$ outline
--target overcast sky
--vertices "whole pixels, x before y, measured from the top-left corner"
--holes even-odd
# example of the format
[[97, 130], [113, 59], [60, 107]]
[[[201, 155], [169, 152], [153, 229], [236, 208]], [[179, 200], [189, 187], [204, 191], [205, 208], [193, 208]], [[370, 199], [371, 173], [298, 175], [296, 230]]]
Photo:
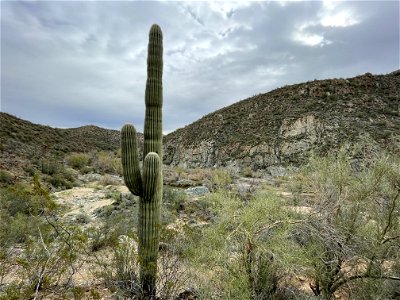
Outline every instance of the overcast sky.
[[171, 1], [116, 2], [92, 1], [56, 1], [38, 2], [1, 1], [1, 110], [36, 123], [58, 127], [75, 127], [91, 124], [119, 130], [124, 123], [134, 123], [139, 131], [143, 129], [148, 31], [153, 22], [160, 25], [164, 35], [164, 95], [163, 122], [165, 134], [184, 126], [213, 111], [256, 94], [266, 92], [285, 85], [316, 79], [351, 77], [365, 73], [384, 74], [399, 68], [399, 1], [293, 1], [235, 2], [199, 1], [195, 2]]

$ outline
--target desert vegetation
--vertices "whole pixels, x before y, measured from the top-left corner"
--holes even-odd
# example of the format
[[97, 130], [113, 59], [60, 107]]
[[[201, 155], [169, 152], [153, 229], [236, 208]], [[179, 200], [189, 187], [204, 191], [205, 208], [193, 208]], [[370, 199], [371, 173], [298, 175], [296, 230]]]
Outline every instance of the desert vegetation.
[[[157, 295], [162, 299], [393, 299], [399, 296], [400, 268], [399, 208], [400, 180], [400, 160], [396, 157], [360, 146], [344, 148], [337, 153], [322, 157], [314, 156], [307, 165], [283, 177], [275, 178], [259, 178], [230, 173], [222, 169], [187, 169], [164, 166], [165, 183], [162, 206], [157, 281]], [[46, 179], [48, 175], [38, 168], [34, 176], [24, 182], [11, 182], [6, 174], [1, 186], [0, 275], [0, 299], [69, 299], [106, 299], [114, 294], [124, 298], [136, 298], [142, 292], [140, 283], [137, 222], [139, 198], [130, 194], [117, 174], [77, 171], [68, 167], [69, 162], [67, 158], [62, 166], [75, 175], [74, 187], [53, 188]], [[95, 208], [86, 210], [81, 201], [71, 206], [68, 194], [77, 189], [87, 189], [81, 198], [98, 192], [92, 201]], [[103, 181], [108, 177], [115, 178], [112, 184]], [[194, 187], [200, 187], [198, 194], [192, 192]], [[119, 153], [109, 152], [116, 157]]]

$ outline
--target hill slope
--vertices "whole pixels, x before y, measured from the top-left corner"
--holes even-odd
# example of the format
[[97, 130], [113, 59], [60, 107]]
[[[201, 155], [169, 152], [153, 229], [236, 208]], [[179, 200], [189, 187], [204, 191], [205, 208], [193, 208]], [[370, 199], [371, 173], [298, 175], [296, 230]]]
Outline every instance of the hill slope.
[[[344, 143], [353, 143], [367, 136], [370, 140], [392, 152], [400, 153], [399, 144], [392, 141], [400, 138], [400, 70], [386, 75], [373, 75], [368, 73], [354, 78], [319, 80], [283, 87], [264, 94], [257, 95], [221, 109], [202, 118], [197, 121], [166, 136], [164, 140], [164, 163], [192, 167], [211, 167], [215, 166], [248, 167], [268, 170], [272, 173], [282, 167], [292, 165], [296, 166], [306, 162], [311, 152], [315, 150], [323, 153], [337, 149]], [[40, 159], [44, 154], [60, 158], [71, 152], [87, 152], [91, 150], [117, 150], [120, 144], [120, 132], [91, 126], [68, 129], [60, 129], [34, 124], [5, 113], [0, 113], [0, 168], [8, 169], [18, 167], [25, 160]], [[139, 147], [142, 143], [143, 135], [138, 133]]]
[[46, 155], [50, 155], [54, 157], [62, 157], [66, 154], [72, 152], [87, 152], [93, 150], [114, 150], [119, 148], [120, 135], [119, 131], [103, 129], [95, 126], [85, 126], [77, 128], [67, 129], [60, 129], [31, 123], [6, 113], [0, 113], [0, 167], [6, 169], [14, 168], [21, 164], [25, 159], [34, 160]]
[[391, 139], [400, 135], [399, 105], [400, 101], [400, 71], [385, 75], [373, 75], [369, 73], [349, 79], [339, 79], [319, 80], [283, 87], [264, 94], [260, 94], [236, 103], [210, 114], [191, 124], [168, 135], [165, 144], [165, 163], [192, 167], [231, 166], [249, 166], [255, 169], [266, 169], [278, 166], [298, 165], [307, 160], [312, 150], [326, 152], [339, 147], [344, 143], [356, 141], [367, 135], [380, 145], [397, 152], [399, 147], [392, 144]]

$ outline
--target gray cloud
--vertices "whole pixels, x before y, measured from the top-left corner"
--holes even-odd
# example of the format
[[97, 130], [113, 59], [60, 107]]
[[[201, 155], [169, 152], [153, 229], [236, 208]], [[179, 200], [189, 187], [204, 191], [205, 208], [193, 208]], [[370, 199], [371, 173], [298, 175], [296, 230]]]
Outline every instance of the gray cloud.
[[159, 23], [164, 33], [164, 131], [169, 132], [192, 122], [210, 112], [248, 97], [283, 85], [316, 79], [353, 76], [367, 72], [386, 73], [399, 68], [399, 1], [329, 1], [289, 2], [268, 1], [264, 2], [155, 2], [151, 1], [133, 2], [1, 2], [1, 110], [35, 122], [60, 127], [73, 127], [89, 124], [118, 129], [126, 122], [133, 122], [140, 131], [143, 127], [147, 36], [151, 24]]

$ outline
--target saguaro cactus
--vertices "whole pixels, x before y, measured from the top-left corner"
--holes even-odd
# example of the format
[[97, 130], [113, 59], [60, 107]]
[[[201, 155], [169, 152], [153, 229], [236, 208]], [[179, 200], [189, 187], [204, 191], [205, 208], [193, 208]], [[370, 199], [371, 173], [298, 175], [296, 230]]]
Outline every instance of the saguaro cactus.
[[144, 127], [143, 175], [140, 171], [137, 146], [136, 131], [133, 125], [128, 124], [123, 126], [121, 133], [121, 151], [124, 181], [126, 185], [133, 194], [140, 197], [138, 225], [140, 272], [140, 277], [141, 285], [145, 299], [151, 299], [155, 298], [156, 288], [157, 262], [159, 243], [160, 209], [162, 198], [162, 189], [163, 185], [162, 170], [162, 104], [163, 100], [162, 93], [163, 54], [162, 35], [161, 28], [157, 25], [153, 25], [150, 30], [149, 37], [147, 65], [147, 78], [145, 94], [145, 101], [146, 107]]

